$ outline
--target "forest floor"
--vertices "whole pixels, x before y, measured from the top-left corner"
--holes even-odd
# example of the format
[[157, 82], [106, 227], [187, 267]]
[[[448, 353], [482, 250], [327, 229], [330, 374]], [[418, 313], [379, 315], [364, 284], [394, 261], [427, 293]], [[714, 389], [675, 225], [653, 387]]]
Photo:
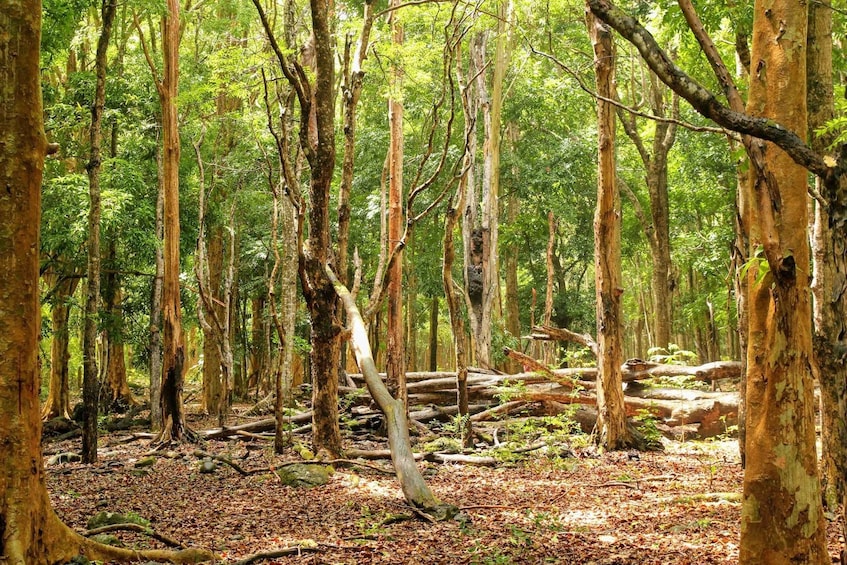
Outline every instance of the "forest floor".
[[[726, 564], [738, 562], [741, 472], [736, 440], [665, 442], [664, 452], [598, 452], [594, 447], [573, 445], [554, 456], [532, 451], [524, 460], [491, 468], [454, 464], [420, 463], [436, 496], [461, 508], [460, 520], [432, 523], [412, 516], [394, 477], [367, 467], [339, 466], [326, 485], [302, 490], [284, 486], [272, 472], [243, 476], [224, 464], [213, 473], [200, 474], [194, 445], [186, 445], [142, 470], [135, 466], [150, 450], [147, 440], [118, 445], [118, 433], [101, 439], [101, 457], [95, 466], [61, 462], [47, 466], [48, 487], [58, 515], [74, 528], [84, 532], [88, 520], [99, 511], [130, 513], [150, 520], [152, 529], [191, 546], [212, 548], [224, 563], [234, 563], [255, 552], [301, 546], [301, 552], [261, 563], [381, 564], [440, 563], [520, 564], [551, 563], [576, 564]], [[270, 449], [229, 441], [205, 441], [201, 448], [209, 453], [227, 455], [245, 469], [266, 468], [299, 458], [295, 453], [275, 457]], [[119, 533], [124, 543], [137, 547], [164, 547], [140, 534]], [[78, 439], [44, 445], [49, 453], [78, 450]], [[842, 547], [834, 523], [828, 525], [832, 554]], [[192, 419], [194, 428], [214, 427], [208, 419]], [[373, 465], [388, 469], [387, 462], [369, 462]]]

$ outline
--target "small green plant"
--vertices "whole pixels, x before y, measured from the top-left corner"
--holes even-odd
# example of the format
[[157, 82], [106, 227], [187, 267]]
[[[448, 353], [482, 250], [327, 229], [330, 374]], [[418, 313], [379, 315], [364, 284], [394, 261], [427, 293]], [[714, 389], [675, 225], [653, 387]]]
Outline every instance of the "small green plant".
[[462, 439], [468, 424], [470, 421], [470, 415], [458, 415], [458, 414], [451, 417], [450, 421], [443, 425], [443, 429], [458, 439]]
[[497, 388], [496, 396], [501, 403], [508, 402], [516, 398], [519, 398], [526, 395], [527, 387], [525, 381], [514, 381], [504, 380], [503, 385]]
[[580, 347], [582, 348], [569, 349], [565, 352], [563, 361], [571, 368], [592, 367], [596, 365], [596, 355], [587, 347]]
[[533, 542], [532, 533], [524, 530], [518, 526], [510, 525], [510, 535], [508, 541], [510, 544], [516, 547], [530, 547]]
[[661, 443], [662, 434], [658, 427], [658, 419], [649, 409], [639, 409], [633, 419], [637, 423], [639, 431], [643, 434], [645, 440], [649, 443]]
[[698, 357], [695, 353], [691, 351], [682, 349], [676, 344], [670, 343], [667, 348], [657, 347], [650, 348], [648, 351], [649, 360], [653, 362], [674, 365], [687, 365]]

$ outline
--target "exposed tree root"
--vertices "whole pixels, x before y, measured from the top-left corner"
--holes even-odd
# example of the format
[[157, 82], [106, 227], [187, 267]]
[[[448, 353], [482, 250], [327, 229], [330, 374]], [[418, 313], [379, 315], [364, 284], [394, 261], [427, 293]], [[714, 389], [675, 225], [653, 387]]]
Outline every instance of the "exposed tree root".
[[4, 555], [9, 565], [36, 565], [68, 562], [76, 556], [83, 555], [90, 560], [127, 562], [144, 561], [163, 562], [177, 564], [196, 564], [215, 560], [216, 556], [206, 549], [186, 548], [178, 550], [136, 550], [111, 546], [90, 539], [73, 530], [61, 521], [52, 511], [48, 509], [49, 514], [43, 524], [44, 528], [38, 533], [45, 544], [44, 552], [38, 555], [42, 559], [33, 563], [28, 557], [28, 550], [22, 542], [13, 536], [5, 540]]
[[148, 527], [134, 523], [124, 523], [120, 524], [112, 524], [89, 530], [82, 534], [86, 537], [90, 537], [101, 534], [116, 531], [131, 531], [144, 534], [169, 546], [181, 549], [186, 549], [186, 546], [180, 542], [157, 532]]

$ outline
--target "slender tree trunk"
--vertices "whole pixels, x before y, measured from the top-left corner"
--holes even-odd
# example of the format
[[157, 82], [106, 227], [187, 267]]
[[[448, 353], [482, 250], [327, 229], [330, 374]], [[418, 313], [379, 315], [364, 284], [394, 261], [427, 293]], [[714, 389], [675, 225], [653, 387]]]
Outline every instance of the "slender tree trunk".
[[163, 243], [164, 229], [164, 182], [163, 165], [160, 151], [158, 147], [156, 155], [158, 173], [155, 230], [156, 241], [155, 258], [155, 273], [151, 290], [150, 313], [150, 336], [149, 340], [150, 360], [150, 408], [151, 428], [155, 431], [159, 431], [163, 420], [161, 406], [162, 361], [162, 304], [164, 269]]
[[406, 420], [406, 407], [401, 399], [393, 397], [380, 379], [370, 350], [366, 328], [353, 298], [345, 287], [335, 277], [328, 267], [327, 274], [333, 281], [336, 290], [346, 309], [351, 331], [351, 346], [364, 376], [370, 393], [384, 414], [393, 464], [405, 498], [409, 504], [441, 520], [453, 518], [458, 510], [455, 506], [442, 503], [436, 498], [424, 480], [414, 460]]
[[[615, 133], [615, 112], [612, 104], [597, 100], [599, 157], [597, 205], [594, 222], [598, 353], [597, 400], [600, 441], [608, 449], [618, 449], [629, 446], [632, 440], [627, 429], [620, 368], [623, 360], [621, 325], [621, 298], [622, 292], [620, 248], [621, 228], [620, 203], [616, 180]], [[612, 99], [614, 90], [615, 53], [611, 30], [587, 11], [586, 20], [595, 55], [594, 65], [598, 95]]]
[[[826, 521], [822, 511], [815, 448], [814, 399], [810, 368], [812, 362], [809, 289], [807, 221], [807, 172], [772, 144], [761, 144], [767, 169], [757, 174], [754, 169], [747, 188], [751, 214], [751, 247], [762, 246], [768, 269], [762, 261], [749, 270], [749, 322], [746, 401], [747, 415], [746, 460], [743, 489], [740, 558], [742, 564], [777, 563], [829, 563], [825, 534]], [[774, 4], [757, 1], [754, 10], [752, 62], [759, 70], [751, 82], [747, 112], [772, 119], [805, 138], [806, 130], [806, 53], [807, 3], [797, 0], [785, 0]]]
[[[405, 320], [406, 326], [405, 332], [406, 338], [406, 371], [418, 371], [418, 335], [417, 329], [418, 313], [418, 279], [414, 268], [415, 262], [413, 253], [406, 254], [407, 263], [404, 267], [407, 273], [405, 286], [406, 304]], [[407, 242], [407, 245], [411, 247], [413, 238], [410, 232]]]
[[251, 335], [250, 368], [249, 376], [244, 390], [236, 390], [236, 394], [241, 397], [246, 397], [251, 390], [258, 390], [259, 384], [266, 381], [269, 353], [267, 346], [265, 314], [266, 294], [260, 294], [251, 297]]
[[[222, 298], [220, 292], [224, 258], [223, 245], [223, 226], [217, 225], [212, 228], [208, 239], [204, 237], [205, 229], [202, 225], [198, 240], [198, 275], [200, 291], [204, 294], [198, 307], [198, 317], [202, 318], [201, 326], [203, 333], [203, 365], [202, 376], [204, 409], [210, 416], [219, 417], [220, 397], [223, 393], [222, 386], [222, 373], [221, 336], [212, 318], [216, 316], [223, 317], [222, 309], [230, 307], [228, 305], [222, 306]], [[207, 247], [209, 251], [203, 251], [200, 247]]]
[[[520, 316], [518, 292], [518, 270], [519, 246], [516, 240], [506, 248], [504, 265], [505, 271], [505, 302], [506, 328], [510, 335], [517, 339], [521, 336]], [[506, 208], [507, 220], [510, 226], [514, 226], [518, 219], [520, 208], [520, 202], [517, 190], [512, 190], [508, 193]], [[508, 123], [507, 128], [507, 138], [513, 152], [518, 140], [519, 130], [515, 123]], [[506, 362], [508, 372], [515, 373], [522, 369], [516, 361], [510, 359]], [[517, 178], [517, 167], [515, 164], [512, 172], [513, 178]]]
[[[545, 257], [546, 273], [546, 283], [545, 306], [543, 320], [543, 324], [548, 326], [552, 325], [553, 296], [554, 292], [554, 280], [555, 276], [553, 259], [554, 255], [556, 235], [556, 222], [552, 211], [549, 211], [547, 219], [548, 227], [548, 238]], [[547, 343], [544, 348], [545, 352], [543, 357], [545, 363], [549, 365], [552, 362], [554, 343]]]
[[365, 73], [362, 67], [367, 57], [369, 45], [369, 39], [374, 17], [374, 8], [372, 3], [365, 3], [364, 8], [362, 29], [349, 70], [345, 73], [343, 90], [344, 98], [344, 147], [338, 209], [338, 276], [343, 283], [347, 284], [350, 218], [350, 205], [349, 201], [354, 175], [357, 116], [356, 112], [361, 93]]
[[498, 5], [497, 34], [495, 41], [495, 49], [490, 104], [483, 104], [484, 123], [486, 132], [483, 150], [484, 156], [482, 195], [482, 219], [481, 226], [483, 238], [482, 270], [483, 274], [483, 298], [477, 342], [480, 367], [493, 368], [491, 357], [492, 326], [495, 319], [502, 318], [500, 298], [499, 253], [499, 214], [502, 108], [504, 96], [503, 86], [509, 59], [507, 44], [511, 28], [508, 24], [511, 12], [511, 2], [507, 0], [500, 0]]
[[[403, 70], [398, 66], [393, 69], [391, 77], [391, 96], [388, 102], [388, 116], [390, 136], [389, 162], [388, 237], [388, 250], [390, 256], [403, 237], [405, 231], [403, 205], [403, 165], [404, 151], [402, 90], [403, 86]], [[401, 251], [389, 265], [387, 289], [388, 310], [387, 323], [387, 357], [386, 368], [388, 389], [392, 396], [407, 404], [405, 373], [405, 347], [403, 321], [403, 256]], [[392, 12], [390, 19], [392, 43], [398, 49], [402, 46], [404, 38], [403, 25], [397, 21], [398, 12]], [[392, 6], [398, 6], [399, 0], [392, 0]]]
[[438, 330], [439, 308], [439, 300], [438, 296], [433, 296], [431, 299], [430, 312], [429, 351], [429, 364], [428, 362], [429, 371], [436, 371], [438, 364]]
[[97, 376], [96, 347], [99, 313], [100, 282], [100, 180], [102, 133], [102, 119], [105, 103], [105, 86], [107, 67], [107, 50], [117, 4], [111, 0], [104, 0], [101, 9], [102, 21], [95, 62], [96, 79], [90, 131], [90, 158], [87, 168], [89, 183], [89, 196], [90, 204], [88, 220], [89, 237], [88, 247], [87, 295], [84, 320], [83, 359], [83, 397], [84, 411], [81, 459], [86, 463], [94, 463], [97, 459], [97, 422], [99, 403], [99, 384]]
[[[668, 155], [676, 140], [676, 123], [657, 120], [649, 149], [645, 143], [634, 115], [618, 109], [618, 113], [625, 132], [635, 146], [643, 163], [650, 204], [650, 218], [640, 211], [640, 205], [635, 202], [638, 216], [650, 246], [652, 263], [651, 288], [653, 310], [655, 317], [654, 326], [655, 346], [666, 349], [671, 341], [672, 319], [671, 313], [672, 295], [675, 283], [672, 271], [669, 220], [668, 175]], [[653, 73], [649, 72], [648, 100], [652, 114], [659, 116], [675, 117], [679, 114], [678, 96], [673, 93], [670, 108], [665, 98], [666, 88]]]
[[51, 346], [51, 363], [49, 393], [42, 410], [42, 419], [47, 420], [58, 417], [70, 419], [69, 368], [70, 353], [69, 348], [69, 331], [68, 324], [70, 309], [70, 303], [79, 281], [78, 277], [74, 274], [58, 281], [56, 287], [51, 310], [51, 319], [53, 335]]
[[[463, 445], [472, 445], [473, 431], [469, 416], [469, 405], [467, 384], [468, 368], [468, 344], [461, 305], [465, 294], [453, 278], [453, 267], [455, 260], [454, 233], [461, 217], [467, 209], [465, 200], [468, 194], [473, 192], [470, 184], [473, 179], [474, 147], [475, 127], [474, 123], [475, 99], [465, 88], [462, 103], [465, 120], [465, 139], [468, 140], [463, 167], [466, 172], [459, 181], [455, 198], [448, 204], [445, 216], [445, 229], [443, 243], [442, 282], [452, 331], [454, 360], [457, 383], [457, 404], [459, 417], [465, 419], [462, 429]], [[463, 82], [461, 72], [457, 72], [459, 81]], [[468, 227], [466, 216], [462, 225]], [[465, 276], [471, 272], [465, 268]], [[457, 52], [457, 60], [462, 60]], [[467, 289], [468, 279], [464, 281]], [[468, 311], [469, 316], [474, 315]]]

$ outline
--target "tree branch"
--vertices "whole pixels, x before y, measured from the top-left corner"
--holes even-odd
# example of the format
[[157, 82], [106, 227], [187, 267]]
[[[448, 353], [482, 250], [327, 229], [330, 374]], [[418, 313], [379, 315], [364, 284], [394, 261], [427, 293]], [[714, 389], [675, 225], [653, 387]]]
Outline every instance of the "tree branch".
[[685, 99], [700, 113], [726, 129], [772, 142], [786, 152], [794, 161], [813, 173], [825, 178], [833, 173], [834, 167], [827, 164], [823, 157], [814, 152], [797, 134], [770, 120], [752, 116], [729, 108], [721, 103], [714, 94], [698, 83], [675, 64], [661, 48], [650, 33], [633, 18], [623, 12], [607, 0], [587, 0], [590, 9], [599, 18], [607, 23], [637, 48], [639, 52], [653, 72], [667, 85]]

